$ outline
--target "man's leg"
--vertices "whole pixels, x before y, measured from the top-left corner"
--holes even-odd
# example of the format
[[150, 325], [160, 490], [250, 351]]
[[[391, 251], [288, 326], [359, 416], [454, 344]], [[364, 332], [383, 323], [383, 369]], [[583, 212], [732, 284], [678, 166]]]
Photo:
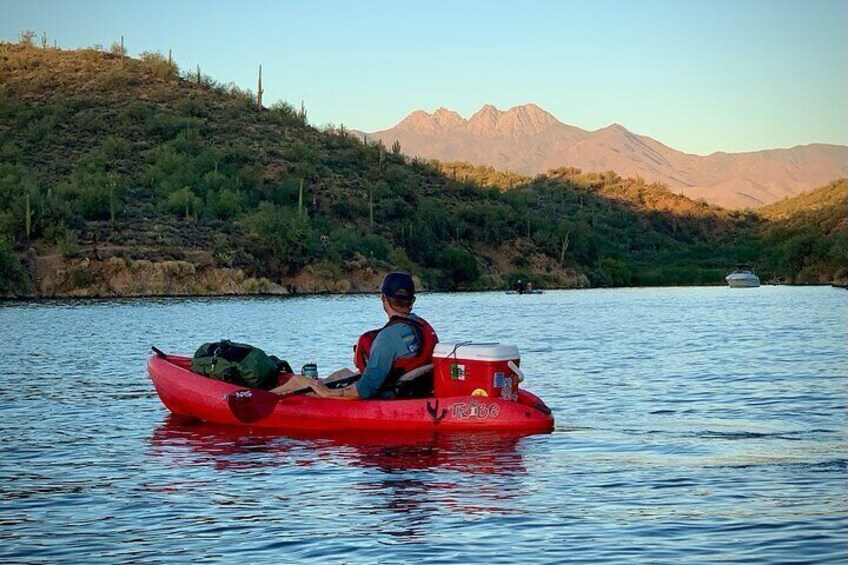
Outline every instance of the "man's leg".
[[293, 374], [291, 378], [284, 384], [274, 388], [269, 391], [270, 392], [281, 395], [286, 394], [301, 389], [309, 387], [315, 381], [310, 377], [297, 374]]

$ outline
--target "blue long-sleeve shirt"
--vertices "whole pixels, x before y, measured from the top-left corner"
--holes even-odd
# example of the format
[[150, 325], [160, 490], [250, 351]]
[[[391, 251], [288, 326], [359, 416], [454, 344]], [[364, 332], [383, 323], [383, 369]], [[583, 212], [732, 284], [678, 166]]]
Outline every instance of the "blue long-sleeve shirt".
[[[396, 323], [380, 331], [373, 343], [367, 364], [362, 376], [356, 385], [357, 393], [360, 398], [371, 398], [376, 395], [390, 373], [393, 362], [399, 358], [418, 355], [421, 345], [419, 336], [409, 324], [401, 323]], [[410, 314], [410, 319], [417, 320], [417, 316]]]

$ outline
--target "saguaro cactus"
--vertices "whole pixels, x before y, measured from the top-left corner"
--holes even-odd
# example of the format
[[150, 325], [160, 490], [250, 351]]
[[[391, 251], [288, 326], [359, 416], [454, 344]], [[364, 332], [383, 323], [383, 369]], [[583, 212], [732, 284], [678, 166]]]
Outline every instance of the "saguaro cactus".
[[262, 77], [262, 66], [260, 63], [259, 68], [258, 80], [257, 97], [257, 105], [260, 110], [262, 109], [262, 98], [263, 94]]
[[566, 232], [562, 240], [560, 258], [560, 267], [564, 266], [565, 255], [568, 248], [569, 247], [570, 231], [566, 231]]
[[373, 190], [373, 184], [369, 190], [369, 233], [373, 234], [374, 230], [374, 213]]
[[32, 214], [30, 196], [29, 190], [28, 189], [25, 198], [25, 219], [26, 235], [28, 242], [31, 236], [32, 222]]
[[108, 181], [109, 196], [110, 206], [110, 218], [112, 226], [114, 227], [116, 220], [116, 192], [117, 182], [114, 175], [110, 175]]
[[302, 177], [300, 180], [299, 192], [298, 205], [298, 215], [303, 215], [304, 211], [303, 204], [303, 199], [304, 181]]

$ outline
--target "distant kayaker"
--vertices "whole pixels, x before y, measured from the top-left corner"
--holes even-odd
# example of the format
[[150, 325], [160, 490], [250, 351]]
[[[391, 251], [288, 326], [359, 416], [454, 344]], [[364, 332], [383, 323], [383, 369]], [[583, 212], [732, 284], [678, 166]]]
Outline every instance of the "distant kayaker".
[[[301, 375], [295, 375], [286, 383], [270, 391], [281, 395], [309, 386], [319, 397], [349, 399], [392, 398], [397, 396], [396, 386], [399, 377], [414, 369], [431, 363], [433, 350], [438, 342], [438, 337], [430, 324], [412, 312], [415, 296], [414, 281], [408, 273], [392, 272], [385, 276], [381, 286], [381, 300], [383, 308], [389, 318], [388, 323], [380, 329], [367, 332], [360, 337], [355, 348], [355, 363], [363, 376], [356, 382], [343, 388], [328, 388], [322, 381]], [[355, 374], [347, 368], [332, 374], [327, 380]]]
[[515, 289], [515, 290], [518, 294], [522, 294], [526, 292], [526, 287], [525, 283], [521, 280], [519, 279], [516, 284]]

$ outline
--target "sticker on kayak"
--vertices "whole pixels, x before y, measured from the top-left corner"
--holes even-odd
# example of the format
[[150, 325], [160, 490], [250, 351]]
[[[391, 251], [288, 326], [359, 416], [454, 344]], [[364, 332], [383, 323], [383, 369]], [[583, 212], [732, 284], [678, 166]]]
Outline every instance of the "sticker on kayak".
[[452, 380], [459, 380], [464, 381], [466, 376], [466, 369], [465, 365], [456, 364], [452, 364], [450, 371], [450, 376]]
[[498, 418], [500, 411], [500, 406], [496, 403], [491, 404], [483, 402], [474, 401], [452, 404], [448, 409], [452, 417], [458, 420]]
[[504, 388], [505, 384], [505, 373], [501, 372], [494, 372], [494, 381], [493, 383], [495, 388]]

